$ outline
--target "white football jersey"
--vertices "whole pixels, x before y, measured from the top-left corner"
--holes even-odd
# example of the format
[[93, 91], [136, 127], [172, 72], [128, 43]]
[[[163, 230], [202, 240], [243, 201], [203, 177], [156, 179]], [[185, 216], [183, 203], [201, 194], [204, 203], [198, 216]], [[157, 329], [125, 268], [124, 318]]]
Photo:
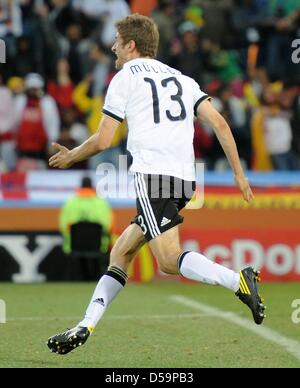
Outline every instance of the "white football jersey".
[[108, 89], [103, 109], [103, 113], [121, 122], [126, 118], [128, 125], [128, 134], [127, 147], [132, 156], [133, 160], [130, 171], [139, 173], [168, 175], [191, 181], [195, 180], [195, 161], [193, 145], [194, 131], [194, 115], [200, 103], [209, 98], [207, 94], [203, 93], [198, 85], [193, 79], [182, 74], [178, 71], [154, 59], [139, 58], [127, 62], [119, 72], [113, 78]]

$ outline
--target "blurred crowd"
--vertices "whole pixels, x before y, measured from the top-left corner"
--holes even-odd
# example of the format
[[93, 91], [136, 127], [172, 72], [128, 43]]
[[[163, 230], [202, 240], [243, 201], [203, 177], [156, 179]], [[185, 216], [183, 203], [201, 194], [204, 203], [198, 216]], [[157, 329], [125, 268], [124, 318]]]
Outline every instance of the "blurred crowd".
[[[79, 145], [97, 130], [106, 91], [110, 81], [115, 74], [113, 54], [110, 50], [115, 38], [115, 22], [131, 13], [136, 12], [152, 17], [158, 25], [161, 37], [158, 58], [195, 79], [212, 98], [212, 102], [227, 120], [231, 127], [245, 168], [256, 170], [299, 170], [300, 152], [300, 63], [291, 59], [297, 47], [292, 42], [300, 38], [300, 0], [105, 0], [0, 0], [0, 39], [6, 42], [6, 64], [0, 64], [0, 171], [26, 171], [36, 169], [47, 169], [47, 160], [52, 151], [51, 144], [55, 140], [70, 148]], [[229, 167], [212, 129], [197, 122], [194, 141], [196, 158], [206, 163], [206, 168], [210, 170], [225, 170]], [[95, 169], [100, 162], [110, 162], [117, 165], [119, 155], [126, 153], [126, 122], [119, 126], [113, 141], [112, 148], [74, 167]]]

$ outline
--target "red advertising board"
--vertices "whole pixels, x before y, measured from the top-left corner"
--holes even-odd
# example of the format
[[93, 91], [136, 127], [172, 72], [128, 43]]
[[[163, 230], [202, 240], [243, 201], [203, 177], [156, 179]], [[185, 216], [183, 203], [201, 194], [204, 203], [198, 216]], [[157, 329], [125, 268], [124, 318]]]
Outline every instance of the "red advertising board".
[[[219, 229], [215, 230], [183, 229], [181, 235], [181, 240], [185, 251], [191, 250], [200, 252], [213, 261], [237, 271], [245, 267], [250, 266], [260, 270], [263, 281], [300, 281], [300, 236], [298, 231], [294, 230], [259, 231], [255, 230], [231, 230]], [[145, 246], [144, 251], [140, 253], [133, 265], [131, 272], [131, 279], [135, 281], [148, 281], [155, 277], [165, 277], [159, 270], [149, 248]]]
[[212, 260], [235, 270], [238, 270], [246, 266], [252, 266], [261, 270], [262, 278], [266, 281], [300, 281], [300, 236], [299, 231], [286, 229], [278, 230], [231, 230], [217, 229], [212, 231], [208, 230], [186, 229], [182, 231], [182, 240], [185, 250], [197, 250]]

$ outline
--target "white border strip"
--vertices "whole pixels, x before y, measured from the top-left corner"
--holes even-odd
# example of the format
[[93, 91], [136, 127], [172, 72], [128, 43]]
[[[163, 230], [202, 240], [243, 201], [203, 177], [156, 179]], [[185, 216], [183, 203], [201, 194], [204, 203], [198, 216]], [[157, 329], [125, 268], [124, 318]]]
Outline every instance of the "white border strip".
[[151, 217], [146, 205], [145, 204], [143, 195], [141, 194], [141, 190], [140, 185], [139, 178], [136, 172], [135, 177], [136, 191], [138, 199], [139, 199], [144, 215], [143, 220], [146, 224], [152, 238], [155, 238], [156, 236], [155, 231], [155, 227], [152, 223], [151, 221]]
[[144, 214], [145, 222], [146, 222], [152, 238], [153, 238], [157, 237], [160, 233], [160, 232], [157, 226], [156, 220], [153, 213], [151, 205], [147, 196], [147, 194], [144, 190], [143, 182], [144, 180], [143, 176], [139, 173], [135, 173], [136, 179], [136, 188], [137, 194], [141, 204]]
[[140, 173], [138, 173], [139, 175], [142, 188], [142, 191], [144, 191], [144, 198], [146, 202], [148, 205], [151, 217], [152, 217], [153, 221], [156, 231], [157, 235], [160, 235], [161, 233], [157, 224], [157, 223], [152, 207], [150, 202], [146, 185], [144, 177], [144, 175]]

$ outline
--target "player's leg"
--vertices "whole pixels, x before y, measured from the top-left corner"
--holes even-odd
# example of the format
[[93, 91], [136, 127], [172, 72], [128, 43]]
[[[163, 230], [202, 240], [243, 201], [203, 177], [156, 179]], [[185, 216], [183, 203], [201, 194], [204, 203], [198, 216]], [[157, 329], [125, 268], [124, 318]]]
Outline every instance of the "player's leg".
[[132, 224], [124, 231], [117, 241], [112, 250], [110, 257], [110, 265], [106, 274], [103, 275], [99, 281], [86, 312], [85, 317], [77, 326], [72, 329], [57, 335], [50, 337], [47, 344], [51, 351], [63, 355], [68, 353], [77, 347], [84, 344], [103, 315], [110, 304], [124, 287], [127, 280], [127, 272], [130, 263], [146, 241], [140, 227], [136, 224]]
[[258, 288], [257, 284], [259, 280], [258, 272], [249, 267], [242, 270], [239, 274], [223, 266], [213, 262], [200, 253], [194, 252], [183, 252], [180, 246], [179, 235], [179, 227], [175, 226], [150, 241], [149, 245], [153, 253], [157, 258], [161, 271], [170, 274], [180, 274], [186, 278], [208, 284], [215, 285], [221, 285], [235, 292], [239, 299], [248, 306], [251, 310], [255, 323], [261, 324], [265, 316], [265, 307], [261, 298], [258, 292]]
[[129, 265], [140, 249], [146, 242], [140, 227], [136, 224], [132, 224], [125, 230], [115, 243], [110, 255], [110, 265], [106, 274], [103, 275], [99, 281], [86, 312], [84, 320], [80, 322], [78, 326], [85, 327], [90, 327], [94, 328], [103, 315], [108, 306], [112, 301], [125, 286], [128, 278], [127, 273]]
[[198, 252], [184, 252], [180, 246], [178, 225], [184, 220], [179, 213], [186, 205], [192, 197], [195, 187], [194, 182], [186, 181], [173, 177], [157, 176], [149, 176], [139, 173], [135, 173], [135, 182], [138, 200], [137, 201], [138, 216], [137, 220], [162, 271], [169, 274], [180, 274], [186, 278], [204, 283], [215, 285], [221, 285], [235, 292], [238, 297], [250, 307], [254, 319], [256, 323], [261, 323], [264, 317], [264, 307], [257, 288], [258, 274], [251, 268], [244, 269], [239, 274], [223, 266], [213, 262]]
[[138, 222], [145, 236], [154, 255], [157, 259], [160, 267], [162, 271], [171, 274], [178, 274], [180, 269], [181, 274], [187, 278], [211, 284], [220, 284], [233, 290], [236, 292], [239, 287], [239, 275], [228, 269], [212, 262], [199, 253], [193, 252], [183, 252], [180, 246], [178, 226], [184, 219], [178, 213], [188, 202], [191, 198], [195, 188], [193, 182], [187, 182], [177, 178], [136, 173], [135, 178], [137, 197]]
[[236, 292], [239, 290], [240, 275], [225, 267], [213, 262], [200, 253], [194, 252], [184, 252], [180, 246], [179, 233], [179, 227], [176, 226], [168, 230], [149, 242], [149, 245], [153, 253], [157, 259], [161, 270], [166, 273], [171, 274], [180, 274], [186, 278], [204, 283], [215, 285], [221, 285]]

